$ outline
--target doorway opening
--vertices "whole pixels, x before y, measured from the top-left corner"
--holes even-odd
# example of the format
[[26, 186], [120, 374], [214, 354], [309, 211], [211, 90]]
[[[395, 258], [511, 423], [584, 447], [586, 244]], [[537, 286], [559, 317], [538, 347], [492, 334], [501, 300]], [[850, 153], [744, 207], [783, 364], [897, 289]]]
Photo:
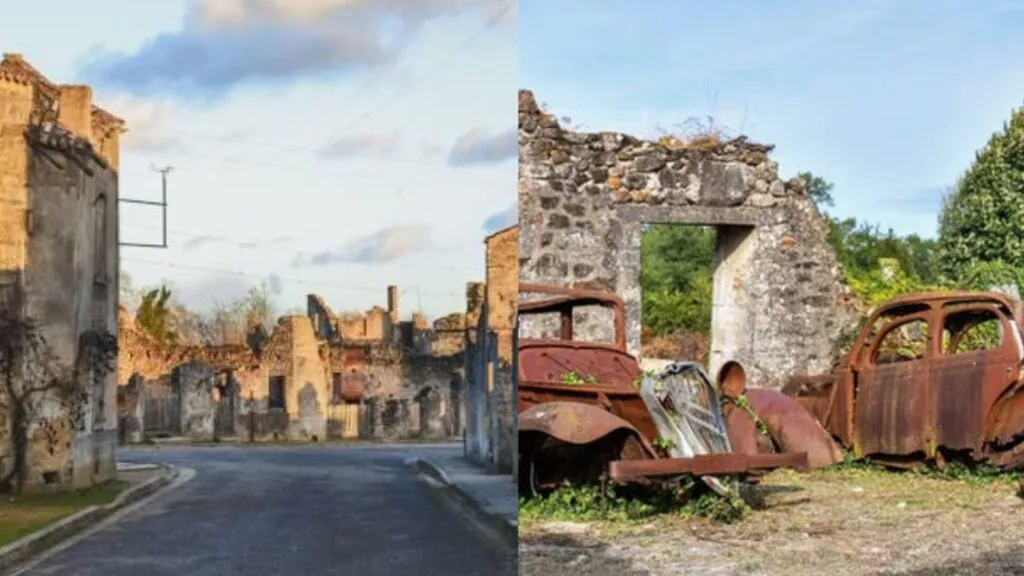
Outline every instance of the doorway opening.
[[640, 276], [641, 298], [641, 365], [646, 370], [659, 370], [670, 361], [697, 361], [713, 375], [726, 360], [737, 360], [750, 351], [752, 330], [749, 295], [744, 289], [752, 255], [753, 227], [732, 225], [662, 224], [645, 224], [641, 241]]

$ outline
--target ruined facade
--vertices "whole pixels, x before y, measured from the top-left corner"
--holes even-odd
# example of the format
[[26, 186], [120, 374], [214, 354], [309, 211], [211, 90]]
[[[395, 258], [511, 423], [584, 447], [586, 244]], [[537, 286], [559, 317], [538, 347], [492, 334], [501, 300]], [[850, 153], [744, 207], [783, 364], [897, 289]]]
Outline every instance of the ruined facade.
[[[31, 359], [20, 383], [21, 389], [39, 389], [37, 371], [60, 372], [76, 394], [45, 392], [46, 398], [29, 418], [26, 489], [47, 483], [61, 487], [85, 487], [114, 478], [117, 425], [115, 375], [93, 360], [93, 352], [113, 355], [112, 341], [117, 331], [118, 263], [118, 153], [123, 121], [92, 104], [92, 92], [89, 86], [56, 85], [16, 54], [5, 54], [0, 64], [0, 298], [5, 316], [31, 321], [53, 357], [45, 362]], [[0, 389], [0, 478], [15, 465], [14, 419], [9, 412], [15, 403], [10, 392]], [[111, 339], [111, 350], [99, 351], [97, 336]]]
[[485, 239], [487, 256], [486, 273], [486, 297], [488, 317], [488, 326], [498, 334], [498, 356], [509, 363], [514, 353], [512, 336], [516, 327], [519, 272], [519, 226], [512, 226], [493, 233]]
[[486, 282], [467, 284], [467, 327], [466, 368], [466, 447], [468, 456], [497, 472], [515, 474], [517, 461], [517, 377], [515, 357], [516, 335], [516, 308], [518, 296], [518, 229], [511, 226], [486, 238]]
[[[362, 316], [362, 325], [354, 329], [355, 321], [336, 316], [319, 296], [309, 295], [307, 314], [283, 316], [260, 346], [161, 346], [136, 326], [126, 311], [122, 311], [121, 347], [118, 370], [122, 441], [135, 442], [158, 436], [184, 436], [196, 440], [226, 439], [317, 441], [327, 439], [443, 439], [461, 436], [459, 388], [465, 334], [462, 313], [435, 322], [440, 329], [433, 332], [425, 318], [398, 321], [397, 289], [388, 287], [389, 310], [377, 307]], [[428, 344], [417, 348], [403, 346], [401, 326], [413, 326]], [[451, 343], [449, 323], [459, 330], [459, 339]], [[433, 351], [429, 343], [440, 338], [446, 344]]]
[[[556, 119], [539, 108], [532, 93], [524, 90], [519, 93], [519, 171], [520, 281], [525, 282], [607, 289], [624, 298], [627, 304], [627, 340], [630, 353], [639, 356], [641, 327], [640, 258], [641, 238], [645, 224], [713, 225], [718, 231], [718, 251], [714, 282], [710, 368], [713, 374], [727, 359], [743, 362], [754, 385], [777, 387], [792, 373], [828, 371], [840, 335], [855, 319], [834, 253], [826, 241], [826, 224], [796, 179], [784, 183], [768, 155], [772, 147], [749, 142], [744, 138], [721, 142], [713, 138], [683, 142], [667, 137], [655, 143], [616, 133], [576, 133], [562, 128]], [[583, 310], [577, 320], [577, 337], [602, 341], [610, 339], [611, 319], [597, 311]], [[551, 328], [542, 319], [521, 325], [521, 337], [539, 336]]]

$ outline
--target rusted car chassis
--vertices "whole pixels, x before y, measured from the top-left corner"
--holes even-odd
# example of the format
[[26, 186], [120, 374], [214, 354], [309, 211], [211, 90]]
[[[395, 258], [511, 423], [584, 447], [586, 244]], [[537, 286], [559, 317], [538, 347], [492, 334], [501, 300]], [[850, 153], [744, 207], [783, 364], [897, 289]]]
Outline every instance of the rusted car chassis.
[[[550, 335], [540, 339], [519, 340], [519, 439], [521, 480], [524, 489], [534, 491], [553, 488], [567, 481], [572, 483], [600, 480], [641, 480], [689, 475], [702, 476], [714, 489], [722, 488], [711, 476], [731, 476], [751, 482], [766, 471], [781, 467], [805, 468], [833, 464], [840, 456], [838, 449], [817, 422], [794, 400], [774, 391], [746, 390], [741, 366], [733, 363], [722, 370], [727, 397], [745, 396], [754, 407], [754, 414], [727, 403], [725, 410], [720, 408], [719, 387], [712, 384], [700, 366], [689, 362], [673, 365], [657, 378], [642, 375], [636, 359], [625, 351], [624, 304], [617, 296], [603, 292], [523, 284], [518, 309], [521, 322], [542, 320], [543, 315], [558, 317], [550, 326]], [[575, 340], [573, 316], [578, 308], [595, 306], [610, 312], [614, 330], [611, 344]], [[788, 421], [790, 433], [805, 427], [804, 434], [778, 434], [783, 441], [760, 434], [757, 415], [762, 409], [775, 416], [776, 430], [782, 431], [779, 421]], [[677, 440], [674, 446], [662, 444], [667, 434]], [[541, 295], [540, 299], [523, 298], [524, 294]]]
[[998, 292], [940, 292], [909, 294], [886, 303], [871, 314], [858, 335], [845, 361], [832, 374], [793, 377], [783, 391], [801, 403], [831, 434], [856, 455], [898, 467], [914, 467], [928, 462], [942, 468], [952, 459], [969, 463], [988, 462], [1007, 469], [1024, 469], [1024, 345], [1021, 301]]

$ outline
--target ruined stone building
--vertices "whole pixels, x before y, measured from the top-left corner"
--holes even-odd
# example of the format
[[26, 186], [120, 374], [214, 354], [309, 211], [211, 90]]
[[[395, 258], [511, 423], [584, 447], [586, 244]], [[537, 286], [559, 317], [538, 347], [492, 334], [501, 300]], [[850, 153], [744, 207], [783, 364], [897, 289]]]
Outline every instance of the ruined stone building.
[[[828, 244], [826, 224], [798, 180], [783, 181], [769, 155], [773, 147], [752, 143], [743, 137], [723, 142], [711, 136], [686, 142], [668, 137], [652, 142], [617, 133], [575, 133], [560, 126], [556, 118], [540, 110], [532, 93], [523, 89], [519, 95], [519, 223], [520, 281], [530, 283], [597, 288], [613, 291], [626, 301], [628, 352], [639, 357], [641, 332], [640, 255], [642, 231], [647, 224], [707, 225], [716, 228], [718, 248], [714, 275], [710, 368], [713, 374], [727, 359], [741, 361], [754, 385], [777, 387], [793, 373], [828, 371], [842, 333], [856, 320], [834, 253]], [[612, 325], [609, 315], [583, 309], [575, 322], [576, 337], [608, 342]], [[550, 328], [545, 319], [523, 320], [519, 333], [523, 338], [543, 336]]]
[[482, 283], [470, 283], [467, 287], [465, 377], [466, 449], [469, 457], [499, 472], [515, 473], [517, 448], [517, 379], [515, 358], [518, 287], [518, 228], [514, 226], [496, 232], [486, 239], [486, 280]]
[[[90, 86], [54, 84], [17, 54], [5, 54], [0, 62], [0, 305], [5, 318], [28, 320], [37, 327], [17, 334], [20, 343], [40, 337], [52, 358], [43, 358], [42, 348], [23, 349], [15, 378], [0, 385], [0, 479], [17, 464], [17, 419], [11, 414], [20, 392], [40, 389], [44, 372], [62, 383], [61, 390], [33, 394], [38, 401], [23, 422], [28, 424], [26, 489], [47, 483], [64, 487], [83, 487], [115, 477], [116, 414], [116, 376], [94, 359], [95, 353], [113, 354], [112, 342], [117, 330], [118, 266], [118, 150], [125, 122], [93, 104]], [[110, 342], [110, 349], [100, 350], [102, 342]]]
[[[250, 339], [251, 345], [191, 346], [160, 345], [137, 327], [128, 313], [122, 310], [118, 374], [123, 440], [131, 442], [159, 436], [184, 436], [199, 440], [234, 437], [256, 441], [273, 439], [310, 441], [363, 438], [451, 438], [461, 436], [460, 394], [465, 322], [461, 314], [447, 316], [431, 324], [422, 314], [414, 314], [412, 320], [399, 320], [397, 287], [388, 287], [388, 308], [375, 307], [363, 314], [342, 316], [334, 313], [321, 296], [309, 295], [306, 314], [283, 316], [265, 339]], [[462, 338], [451, 338], [453, 330]]]

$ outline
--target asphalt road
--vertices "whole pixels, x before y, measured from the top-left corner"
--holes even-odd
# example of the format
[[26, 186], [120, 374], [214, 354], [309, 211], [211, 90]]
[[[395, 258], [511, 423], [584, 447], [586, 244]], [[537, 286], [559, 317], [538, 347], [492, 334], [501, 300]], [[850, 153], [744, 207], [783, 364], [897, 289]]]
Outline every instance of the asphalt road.
[[124, 450], [118, 458], [130, 462], [163, 462], [196, 470], [195, 478], [26, 571], [26, 575], [123, 576], [254, 576], [381, 575], [510, 576], [516, 573], [516, 552], [482, 536], [404, 461], [411, 456], [451, 447], [314, 445], [295, 447], [209, 447]]

